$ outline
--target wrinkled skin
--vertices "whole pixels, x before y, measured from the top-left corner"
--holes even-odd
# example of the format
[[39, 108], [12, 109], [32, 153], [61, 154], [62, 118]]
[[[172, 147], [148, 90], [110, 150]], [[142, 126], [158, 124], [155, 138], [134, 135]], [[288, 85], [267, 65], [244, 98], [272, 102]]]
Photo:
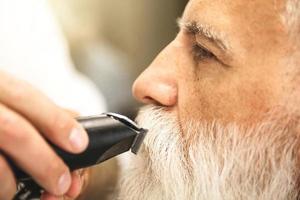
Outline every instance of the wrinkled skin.
[[[204, 120], [208, 121], [217, 120], [224, 123], [233, 122], [247, 124], [257, 122], [267, 111], [281, 103], [285, 90], [283, 85], [286, 81], [284, 75], [287, 71], [284, 62], [290, 50], [287, 31], [281, 20], [281, 15], [284, 11], [285, 1], [279, 2], [275, 5], [273, 0], [256, 0], [252, 1], [240, 0], [233, 1], [227, 0], [190, 0], [185, 10], [182, 19], [183, 23], [194, 21], [209, 27], [222, 36], [228, 49], [224, 51], [220, 49], [212, 42], [201, 35], [194, 35], [182, 27], [175, 39], [161, 52], [153, 62], [136, 80], [133, 87], [133, 94], [139, 100], [147, 104], [152, 103], [164, 106], [177, 113], [179, 121], [183, 125], [192, 119], [198, 121]], [[203, 56], [199, 58], [199, 50], [193, 51], [193, 45], [200, 45], [213, 55], [209, 57]]]
[[180, 126], [184, 127], [191, 121], [200, 122], [205, 121], [209, 122], [216, 121], [226, 124], [234, 122], [245, 126], [257, 123], [271, 110], [284, 104], [287, 96], [294, 91], [290, 78], [291, 68], [285, 64], [292, 54], [292, 43], [286, 27], [283, 23], [282, 16], [285, 9], [285, 1], [261, 0], [248, 1], [244, 0], [190, 0], [182, 17], [182, 24], [195, 22], [211, 29], [222, 37], [223, 43], [227, 46], [226, 50], [220, 48], [211, 40], [200, 34], [196, 35], [182, 26], [176, 38], [162, 51], [148, 68], [138, 77], [133, 86], [133, 95], [140, 101], [146, 104], [153, 104], [161, 106], [176, 115]]

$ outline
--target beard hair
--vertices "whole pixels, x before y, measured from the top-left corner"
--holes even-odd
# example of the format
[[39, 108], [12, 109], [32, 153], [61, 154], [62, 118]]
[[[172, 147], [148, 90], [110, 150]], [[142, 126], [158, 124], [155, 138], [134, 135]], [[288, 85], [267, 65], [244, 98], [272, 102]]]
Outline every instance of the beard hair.
[[141, 127], [148, 128], [149, 132], [141, 149], [137, 156], [131, 156], [129, 164], [123, 171], [116, 198], [122, 200], [197, 200], [235, 199], [250, 200], [268, 199], [275, 200], [298, 199], [298, 185], [299, 169], [297, 160], [299, 140], [294, 121], [288, 116], [273, 117], [266, 120], [249, 128], [244, 128], [235, 124], [222, 125], [216, 122], [208, 123], [191, 121], [183, 127], [179, 126], [177, 119], [171, 112], [157, 106], [149, 106], [142, 109], [137, 118], [137, 122]]

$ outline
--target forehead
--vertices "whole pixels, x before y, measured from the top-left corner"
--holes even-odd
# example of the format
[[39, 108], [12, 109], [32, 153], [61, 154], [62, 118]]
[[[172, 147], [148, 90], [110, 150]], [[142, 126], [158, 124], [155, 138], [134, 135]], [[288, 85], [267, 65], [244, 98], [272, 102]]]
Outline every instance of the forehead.
[[284, 9], [286, 0], [190, 0], [186, 9], [186, 13], [189, 14], [199, 15], [204, 14], [212, 14], [212, 17], [221, 16], [225, 16], [233, 18], [238, 17], [236, 18], [243, 19], [250, 19], [251, 21], [256, 19], [269, 18], [280, 17], [280, 15]]
[[278, 41], [282, 39], [285, 33], [284, 27], [282, 23], [282, 16], [285, 6], [285, 0], [190, 0], [183, 15], [183, 19], [189, 21], [193, 20], [212, 27], [226, 36], [233, 47], [240, 48], [239, 54], [241, 53], [241, 49], [246, 49], [253, 48], [260, 46], [262, 51], [264, 50], [264, 46], [269, 46], [274, 44]]

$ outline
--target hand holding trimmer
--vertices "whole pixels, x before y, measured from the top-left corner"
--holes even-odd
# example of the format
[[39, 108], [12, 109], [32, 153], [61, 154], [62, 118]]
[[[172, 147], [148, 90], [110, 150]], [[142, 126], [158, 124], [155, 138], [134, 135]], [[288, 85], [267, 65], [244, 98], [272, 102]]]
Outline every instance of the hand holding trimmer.
[[[95, 165], [129, 150], [136, 154], [138, 151], [145, 137], [147, 130], [139, 127], [132, 121], [126, 117], [118, 114], [110, 113], [107, 113], [97, 116], [78, 118], [79, 123], [80, 122], [87, 132], [89, 137], [89, 144], [87, 148], [83, 153], [77, 154], [72, 154], [62, 150], [49, 142], [57, 153], [64, 161], [71, 171]], [[10, 162], [11, 166], [15, 174], [18, 184], [18, 192], [14, 199], [17, 200], [27, 200], [40, 197], [43, 189], [35, 183], [33, 179], [21, 170], [11, 161]]]

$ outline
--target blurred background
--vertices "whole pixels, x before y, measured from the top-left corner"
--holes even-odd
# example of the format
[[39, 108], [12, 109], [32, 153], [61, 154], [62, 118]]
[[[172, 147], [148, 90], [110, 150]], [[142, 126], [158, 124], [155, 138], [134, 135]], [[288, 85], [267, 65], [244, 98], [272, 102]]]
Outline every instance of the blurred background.
[[180, 17], [187, 2], [186, 0], [103, 0], [49, 0], [52, 8], [57, 19], [60, 24], [67, 39], [70, 48], [72, 59], [77, 69], [87, 76], [95, 83], [106, 99], [107, 105], [109, 111], [122, 113], [133, 117], [138, 109], [139, 105], [133, 98], [131, 94], [131, 86], [136, 77], [148, 66], [155, 57], [175, 36], [178, 30], [176, 23], [176, 19]]

